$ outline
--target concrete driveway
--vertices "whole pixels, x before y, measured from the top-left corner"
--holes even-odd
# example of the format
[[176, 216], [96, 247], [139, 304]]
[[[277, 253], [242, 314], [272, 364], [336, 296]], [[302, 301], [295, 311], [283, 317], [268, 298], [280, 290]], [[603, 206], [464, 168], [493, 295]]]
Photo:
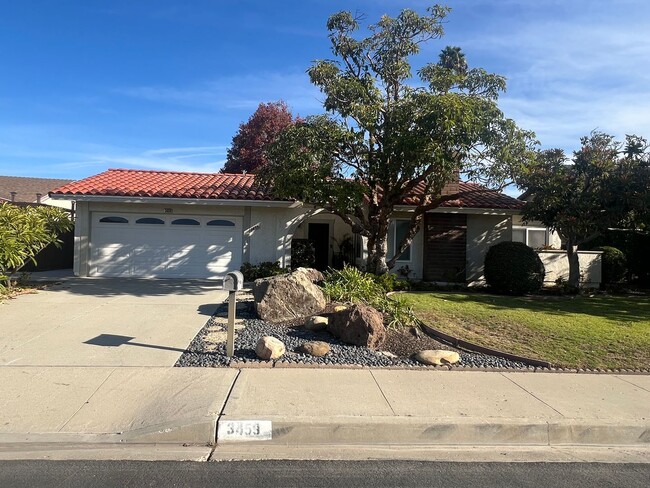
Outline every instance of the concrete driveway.
[[72, 278], [34, 294], [24, 295], [0, 304], [0, 365], [45, 366], [172, 366], [193, 338], [227, 296], [218, 281], [176, 280], [104, 279]]

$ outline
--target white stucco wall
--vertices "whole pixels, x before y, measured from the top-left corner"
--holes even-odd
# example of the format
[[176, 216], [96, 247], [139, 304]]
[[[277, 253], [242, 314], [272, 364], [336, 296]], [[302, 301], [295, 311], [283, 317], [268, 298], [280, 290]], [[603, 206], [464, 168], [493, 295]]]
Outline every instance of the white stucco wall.
[[468, 283], [484, 281], [483, 271], [484, 265], [485, 255], [490, 247], [502, 241], [510, 241], [512, 237], [512, 221], [510, 216], [500, 215], [467, 215], [467, 232], [466, 255], [467, 259], [466, 280]]
[[41, 203], [46, 205], [58, 207], [63, 208], [68, 210], [72, 209], [73, 202], [69, 200], [57, 200], [49, 198], [49, 196], [45, 195], [41, 198]]
[[[556, 280], [561, 277], [568, 281], [569, 273], [569, 268], [567, 255], [565, 251], [555, 250], [547, 250], [545, 251], [538, 251], [538, 254], [545, 267], [545, 284], [550, 285], [554, 285]], [[602, 270], [601, 251], [579, 251], [578, 254], [580, 267], [581, 283], [587, 287], [599, 287], [602, 277]]]
[[250, 207], [250, 224], [248, 228], [244, 228], [244, 235], [249, 241], [250, 249], [248, 255], [248, 262], [255, 264], [266, 261], [278, 261], [282, 267], [290, 267], [290, 256], [291, 240], [299, 225], [309, 216], [310, 210], [302, 207], [296, 208], [272, 208]]

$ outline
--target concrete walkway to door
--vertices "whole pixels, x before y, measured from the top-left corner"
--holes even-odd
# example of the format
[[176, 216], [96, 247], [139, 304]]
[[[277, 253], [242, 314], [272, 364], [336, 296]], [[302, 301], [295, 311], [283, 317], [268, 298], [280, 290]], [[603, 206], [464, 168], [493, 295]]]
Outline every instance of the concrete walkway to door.
[[27, 366], [173, 366], [184, 350], [214, 312], [217, 306], [227, 298], [220, 281], [66, 278], [35, 294], [22, 296], [0, 303], [0, 365]]

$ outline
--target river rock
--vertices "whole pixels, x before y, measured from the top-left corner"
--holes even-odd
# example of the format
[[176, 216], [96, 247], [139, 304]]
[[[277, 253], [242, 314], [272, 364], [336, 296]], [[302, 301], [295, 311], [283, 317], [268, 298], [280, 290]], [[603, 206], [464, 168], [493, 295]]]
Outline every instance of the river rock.
[[311, 331], [315, 332], [325, 330], [328, 324], [328, 318], [321, 316], [313, 316], [308, 318], [304, 326], [305, 329]]
[[414, 359], [422, 364], [433, 365], [454, 364], [460, 361], [460, 356], [456, 351], [442, 350], [424, 350], [417, 353], [413, 356]]
[[330, 351], [330, 346], [328, 343], [320, 341], [312, 341], [301, 344], [298, 348], [298, 352], [306, 354], [317, 357], [321, 357], [327, 355]]
[[277, 338], [270, 336], [263, 336], [257, 342], [255, 350], [256, 354], [260, 359], [267, 360], [280, 358], [286, 351], [285, 344]]

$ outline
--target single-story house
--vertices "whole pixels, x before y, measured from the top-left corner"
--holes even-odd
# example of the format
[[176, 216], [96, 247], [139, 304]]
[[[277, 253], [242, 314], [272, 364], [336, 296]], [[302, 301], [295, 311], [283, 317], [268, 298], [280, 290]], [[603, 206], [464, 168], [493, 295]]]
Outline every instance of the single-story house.
[[[75, 248], [74, 273], [78, 276], [110, 276], [218, 279], [247, 262], [277, 261], [283, 266], [290, 267], [292, 239], [310, 239], [315, 243], [317, 263], [322, 268], [332, 264], [341, 242], [347, 237], [353, 241], [355, 259], [362, 265], [365, 258], [365, 246], [360, 236], [353, 236], [349, 227], [337, 216], [297, 201], [276, 199], [256, 185], [254, 175], [198, 173], [111, 169], [100, 174], [64, 185], [49, 193], [52, 200], [72, 200], [76, 202]], [[475, 282], [481, 280], [484, 256], [490, 246], [500, 241], [513, 240], [513, 217], [518, 215], [524, 202], [497, 192], [468, 194], [427, 213], [421, 230], [398, 262], [396, 269], [408, 267], [411, 278], [447, 282]], [[414, 203], [407, 198], [397, 210], [390, 231], [389, 256], [404, 230]], [[477, 188], [473, 183], [456, 182], [449, 185], [444, 192], [470, 191]]]
[[20, 205], [31, 204], [38, 204], [56, 206], [68, 209], [72, 208], [73, 202], [68, 200], [53, 200], [48, 196], [49, 192], [57, 188], [72, 182], [72, 180], [65, 179], [42, 178], [7, 176], [0, 176], [0, 202], [12, 203]]

